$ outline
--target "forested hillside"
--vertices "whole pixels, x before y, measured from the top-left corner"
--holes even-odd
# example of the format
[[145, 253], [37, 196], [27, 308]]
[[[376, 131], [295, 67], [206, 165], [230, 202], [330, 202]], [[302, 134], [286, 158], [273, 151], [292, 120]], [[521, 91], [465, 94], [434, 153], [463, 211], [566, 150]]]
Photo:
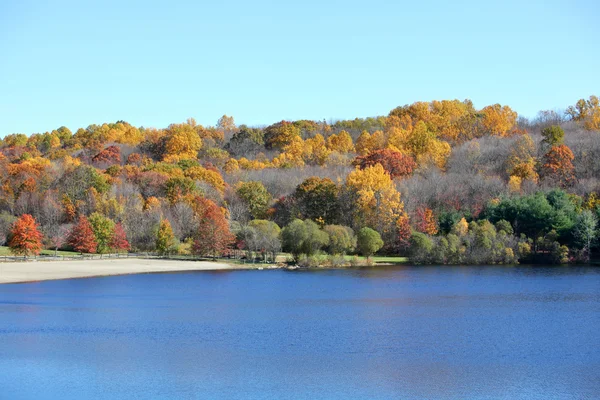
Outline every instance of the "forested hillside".
[[7, 135], [0, 142], [0, 245], [10, 245], [18, 255], [36, 253], [41, 247], [72, 249], [83, 252], [105, 252], [131, 250], [155, 251], [162, 254], [239, 255], [270, 257], [285, 250], [303, 265], [344, 265], [344, 254], [376, 254], [410, 255], [415, 263], [514, 263], [519, 261], [572, 262], [588, 260], [597, 243], [597, 221], [600, 216], [600, 104], [596, 95], [576, 102], [564, 112], [541, 111], [533, 121], [520, 117], [509, 106], [496, 104], [477, 110], [469, 100], [419, 102], [392, 109], [387, 116], [331, 122], [302, 120], [277, 122], [265, 127], [236, 126], [234, 117], [223, 116], [215, 126], [202, 127], [192, 119], [163, 128], [136, 127], [121, 121], [71, 130], [64, 126], [44, 133]]

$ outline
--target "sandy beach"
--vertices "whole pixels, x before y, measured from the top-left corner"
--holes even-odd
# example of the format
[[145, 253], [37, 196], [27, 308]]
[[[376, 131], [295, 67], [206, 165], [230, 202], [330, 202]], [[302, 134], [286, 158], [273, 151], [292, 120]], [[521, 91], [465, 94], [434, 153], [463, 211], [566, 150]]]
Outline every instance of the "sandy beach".
[[0, 283], [13, 283], [88, 277], [145, 273], [191, 271], [248, 269], [243, 266], [217, 262], [199, 261], [188, 261], [153, 259], [124, 258], [122, 259], [88, 260], [82, 261], [39, 261], [17, 262], [0, 262]]

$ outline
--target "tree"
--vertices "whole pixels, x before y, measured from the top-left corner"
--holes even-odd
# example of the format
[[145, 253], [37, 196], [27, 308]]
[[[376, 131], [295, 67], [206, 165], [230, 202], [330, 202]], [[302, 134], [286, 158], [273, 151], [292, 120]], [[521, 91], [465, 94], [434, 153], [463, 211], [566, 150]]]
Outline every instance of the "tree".
[[323, 228], [323, 231], [327, 233], [329, 237], [329, 244], [328, 249], [330, 254], [338, 255], [352, 252], [355, 248], [357, 244], [357, 240], [353, 230], [349, 227], [340, 225], [328, 225]]
[[395, 223], [403, 211], [403, 204], [400, 200], [400, 194], [396, 189], [390, 176], [379, 163], [376, 165], [362, 169], [357, 168], [348, 175], [346, 181], [346, 190], [349, 194], [350, 201], [353, 205], [355, 212], [354, 217], [356, 226], [365, 225], [375, 227], [377, 231], [385, 235], [389, 234], [393, 234]]
[[273, 262], [275, 262], [277, 254], [281, 249], [280, 228], [277, 224], [271, 221], [263, 220], [254, 220], [249, 223], [248, 227], [251, 229], [251, 237], [246, 238], [253, 251], [258, 251], [263, 253], [266, 259], [269, 253]]
[[545, 177], [551, 179], [562, 187], [570, 186], [575, 181], [575, 169], [572, 162], [574, 159], [574, 155], [570, 148], [565, 145], [559, 145], [555, 146], [552, 146], [550, 150], [544, 155], [544, 163], [542, 167], [542, 172]]
[[96, 252], [102, 254], [107, 252], [111, 249], [110, 244], [114, 231], [115, 224], [112, 220], [97, 212], [96, 212], [89, 216], [89, 223], [91, 224], [96, 240], [97, 245]]
[[433, 235], [437, 234], [438, 230], [438, 225], [432, 210], [427, 207], [420, 207], [416, 213], [416, 229], [420, 232], [425, 233], [429, 235]]
[[281, 121], [265, 128], [264, 135], [265, 145], [267, 149], [283, 149], [285, 146], [290, 144], [294, 138], [301, 138], [301, 130], [294, 123], [286, 121]]
[[543, 129], [541, 132], [543, 138], [542, 142], [546, 145], [550, 147], [559, 145], [563, 144], [564, 138], [564, 131], [561, 127], [556, 125], [552, 125]]
[[196, 199], [197, 207], [197, 217], [199, 222], [192, 249], [194, 254], [201, 255], [209, 255], [215, 258], [229, 248], [235, 242], [235, 237], [231, 232], [222, 210], [213, 202], [207, 199]]
[[14, 223], [11, 230], [11, 237], [9, 242], [9, 246], [12, 253], [18, 255], [22, 255], [26, 257], [30, 255], [38, 255], [42, 248], [42, 239], [43, 237], [38, 228], [39, 227], [34, 218], [28, 214], [24, 214], [18, 219]]
[[266, 214], [271, 201], [271, 195], [260, 181], [249, 181], [247, 182], [241, 182], [237, 187], [236, 193], [246, 204], [251, 215], [256, 219], [261, 219], [266, 217]]
[[395, 250], [400, 251], [404, 251], [408, 249], [410, 245], [410, 239], [412, 232], [410, 224], [410, 220], [408, 214], [402, 213], [396, 222], [396, 235], [397, 233]]
[[82, 215], [80, 216], [78, 221], [73, 227], [70, 233], [68, 242], [74, 250], [80, 253], [95, 253], [97, 248], [97, 243], [92, 226], [86, 217]]
[[583, 123], [585, 129], [590, 130], [600, 130], [600, 99], [596, 96], [590, 96], [588, 100], [580, 99], [575, 106], [571, 106], [567, 108], [566, 113], [572, 120]]
[[166, 131], [163, 160], [167, 162], [174, 162], [186, 159], [196, 159], [199, 151], [202, 147], [202, 140], [198, 134], [196, 127], [186, 123], [182, 124], [173, 124], [168, 127]]
[[433, 242], [430, 237], [423, 233], [419, 232], [413, 232], [410, 242], [411, 244], [410, 248], [411, 250], [411, 261], [416, 263], [420, 263], [427, 262], [431, 256], [432, 251], [434, 246]]
[[159, 255], [167, 255], [171, 254], [174, 250], [175, 246], [175, 237], [172, 229], [169, 220], [165, 219], [161, 219], [160, 221], [158, 230], [156, 236], [156, 249]]
[[55, 251], [54, 254], [56, 258], [58, 250], [68, 242], [69, 234], [71, 227], [70, 225], [61, 225], [54, 228], [53, 232], [48, 236], [49, 241]]
[[597, 231], [598, 220], [592, 211], [588, 210], [583, 210], [577, 217], [574, 228], [574, 235], [576, 239], [582, 247], [582, 248], [586, 262], [590, 260], [590, 252], [593, 242], [597, 236], [598, 232]]
[[316, 223], [310, 220], [303, 221], [298, 219], [295, 219], [287, 226], [281, 232], [283, 246], [284, 250], [290, 252], [296, 260], [300, 254], [312, 255], [314, 254], [329, 243], [329, 238], [327, 233], [323, 232]]
[[349, 133], [343, 130], [337, 134], [333, 134], [328, 137], [327, 142], [327, 148], [332, 151], [336, 151], [341, 154], [345, 153], [354, 152], [354, 146], [352, 140], [352, 138]]
[[494, 104], [486, 107], [481, 110], [482, 118], [481, 122], [485, 131], [493, 135], [501, 136], [502, 137], [509, 136], [516, 122], [518, 114], [509, 107], [498, 104]]
[[357, 238], [357, 247], [360, 253], [368, 258], [374, 254], [383, 247], [384, 243], [380, 236], [378, 232], [372, 229], [367, 227], [363, 227], [358, 233]]
[[322, 220], [327, 224], [331, 224], [337, 222], [339, 218], [339, 207], [338, 200], [339, 188], [332, 180], [328, 178], [310, 177], [303, 181], [296, 189], [293, 195], [296, 204], [303, 218], [315, 220]]
[[416, 167], [416, 164], [413, 158], [400, 152], [388, 149], [374, 151], [365, 156], [359, 156], [354, 160], [353, 165], [357, 166], [362, 169], [378, 164], [382, 165], [386, 172], [390, 174], [391, 178], [405, 177], [411, 175]]
[[126, 252], [130, 249], [130, 245], [126, 238], [126, 234], [123, 228], [121, 222], [115, 224], [111, 238], [109, 244], [108, 243], [109, 248], [113, 249], [118, 253], [122, 251]]

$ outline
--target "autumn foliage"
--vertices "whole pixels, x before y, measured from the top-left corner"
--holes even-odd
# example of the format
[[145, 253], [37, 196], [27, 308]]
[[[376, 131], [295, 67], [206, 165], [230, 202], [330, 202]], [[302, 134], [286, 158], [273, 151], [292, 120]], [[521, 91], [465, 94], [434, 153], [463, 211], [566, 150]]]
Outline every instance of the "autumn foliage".
[[97, 249], [97, 242], [91, 224], [85, 216], [80, 216], [79, 220], [73, 227], [70, 233], [68, 242], [74, 250], [80, 253], [95, 253]]
[[360, 156], [356, 158], [353, 164], [363, 169], [377, 164], [381, 164], [386, 172], [389, 173], [392, 178], [402, 177], [411, 175], [416, 167], [416, 163], [412, 157], [390, 149], [383, 149], [374, 151], [365, 156]]
[[560, 186], [565, 187], [573, 183], [574, 179], [575, 179], [573, 162], [574, 156], [570, 148], [565, 145], [560, 145], [556, 146], [553, 146], [544, 157], [544, 163], [542, 167], [543, 175], [557, 182]]
[[42, 248], [42, 235], [38, 229], [38, 225], [33, 217], [28, 214], [23, 214], [13, 225], [11, 231], [11, 237], [9, 243], [10, 251], [15, 254], [26, 256], [39, 254]]
[[110, 248], [118, 252], [123, 251], [127, 251], [130, 249], [130, 245], [126, 238], [126, 234], [123, 228], [121, 222], [114, 225], [114, 229], [109, 245]]
[[193, 253], [200, 255], [206, 255], [215, 257], [224, 253], [235, 242], [235, 237], [231, 232], [227, 221], [222, 211], [215, 203], [207, 199], [197, 198], [195, 208], [197, 213], [198, 223], [198, 227], [193, 246]]

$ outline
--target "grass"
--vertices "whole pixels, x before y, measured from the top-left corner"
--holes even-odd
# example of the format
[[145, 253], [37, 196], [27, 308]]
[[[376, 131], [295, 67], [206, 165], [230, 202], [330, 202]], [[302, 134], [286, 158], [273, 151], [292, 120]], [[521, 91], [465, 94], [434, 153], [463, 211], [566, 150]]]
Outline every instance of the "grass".
[[[408, 259], [407, 257], [393, 256], [374, 256], [370, 259], [376, 264], [388, 264], [393, 265], [407, 263]], [[348, 260], [350, 260], [355, 256], [348, 255], [344, 257]], [[358, 259], [363, 260], [367, 258], [359, 255]]]
[[[0, 246], [0, 256], [12, 256], [14, 255], [7, 246]], [[68, 251], [58, 251], [57, 254], [59, 256], [70, 256], [79, 254], [79, 253]], [[46, 249], [41, 251], [40, 255], [55, 255], [54, 250], [50, 250]]]

